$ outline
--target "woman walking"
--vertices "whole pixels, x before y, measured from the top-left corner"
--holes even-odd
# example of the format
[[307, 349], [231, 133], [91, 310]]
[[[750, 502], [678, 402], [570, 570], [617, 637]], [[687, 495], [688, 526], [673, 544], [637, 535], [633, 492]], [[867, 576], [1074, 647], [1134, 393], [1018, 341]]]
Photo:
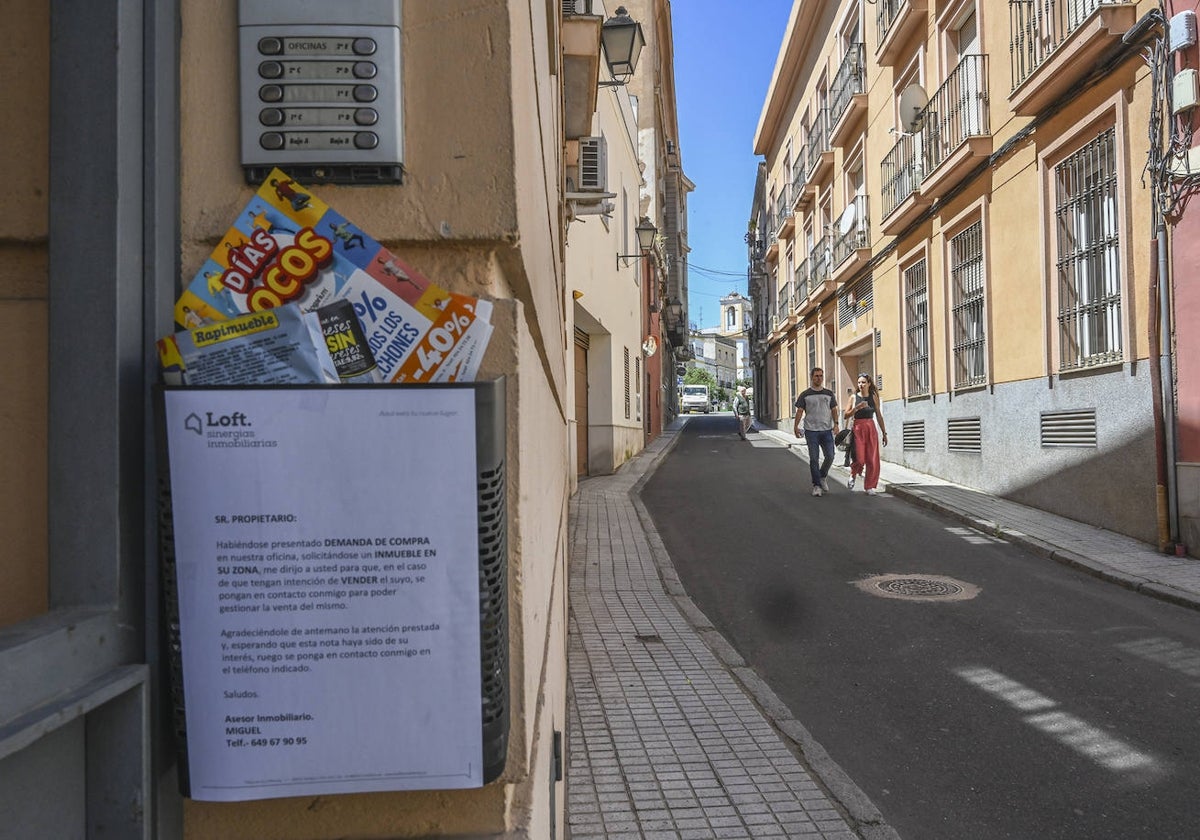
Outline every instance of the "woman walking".
[[853, 490], [857, 477], [865, 472], [864, 488], [867, 495], [875, 495], [880, 473], [880, 462], [879, 437], [876, 430], [876, 421], [882, 434], [882, 444], [886, 446], [888, 438], [881, 411], [878, 391], [869, 376], [862, 374], [857, 379], [857, 394], [852, 398], [850, 406], [844, 411], [844, 418], [853, 417], [853, 443], [854, 455], [848, 487]]

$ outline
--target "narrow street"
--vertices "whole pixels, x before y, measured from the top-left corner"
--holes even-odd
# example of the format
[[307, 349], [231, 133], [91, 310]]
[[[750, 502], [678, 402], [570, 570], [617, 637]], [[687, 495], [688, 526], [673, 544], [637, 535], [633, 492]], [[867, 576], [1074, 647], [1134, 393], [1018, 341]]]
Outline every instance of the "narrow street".
[[[642, 496], [689, 596], [906, 840], [1187, 838], [1196, 836], [1195, 779], [1200, 773], [1200, 614], [1092, 578], [885, 495], [871, 497], [845, 489], [845, 471], [835, 468], [828, 496], [809, 497], [806, 462], [760, 434], [740, 442], [731, 415], [695, 417], [643, 490]], [[916, 601], [914, 592], [946, 595]], [[900, 575], [900, 580], [869, 581], [881, 575]]]

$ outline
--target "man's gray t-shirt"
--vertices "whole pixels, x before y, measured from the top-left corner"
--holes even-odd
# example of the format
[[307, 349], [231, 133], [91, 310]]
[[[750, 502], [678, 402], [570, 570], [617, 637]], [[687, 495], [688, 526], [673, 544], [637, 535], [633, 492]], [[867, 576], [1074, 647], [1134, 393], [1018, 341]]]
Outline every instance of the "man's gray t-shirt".
[[796, 410], [803, 408], [802, 429], [809, 431], [823, 431], [832, 430], [834, 414], [836, 410], [836, 399], [831, 390], [825, 388], [819, 389], [808, 388], [797, 397], [795, 405]]

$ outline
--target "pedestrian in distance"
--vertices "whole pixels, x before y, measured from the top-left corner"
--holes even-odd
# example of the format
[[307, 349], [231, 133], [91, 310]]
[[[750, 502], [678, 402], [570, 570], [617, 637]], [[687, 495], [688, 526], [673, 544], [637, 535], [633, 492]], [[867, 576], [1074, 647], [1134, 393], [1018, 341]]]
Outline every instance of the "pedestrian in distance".
[[747, 440], [747, 433], [750, 429], [752, 422], [750, 404], [747, 386], [743, 385], [738, 388], [737, 395], [734, 400], [734, 412], [738, 421], [738, 427], [739, 435], [742, 440]]
[[862, 374], [857, 379], [857, 392], [843, 414], [848, 419], [852, 417], [852, 432], [854, 456], [848, 488], [853, 490], [858, 476], [865, 473], [863, 486], [867, 495], [876, 495], [880, 472], [880, 438], [875, 424], [882, 435], [882, 444], [886, 446], [888, 438], [881, 410], [878, 390], [868, 375]]
[[824, 386], [824, 373], [822, 368], [816, 367], [811, 370], [810, 386], [797, 397], [795, 404], [794, 435], [799, 438], [802, 424], [809, 455], [809, 463], [812, 482], [812, 495], [818, 497], [829, 490], [827, 478], [835, 453], [834, 433], [840, 423], [838, 408], [834, 393]]

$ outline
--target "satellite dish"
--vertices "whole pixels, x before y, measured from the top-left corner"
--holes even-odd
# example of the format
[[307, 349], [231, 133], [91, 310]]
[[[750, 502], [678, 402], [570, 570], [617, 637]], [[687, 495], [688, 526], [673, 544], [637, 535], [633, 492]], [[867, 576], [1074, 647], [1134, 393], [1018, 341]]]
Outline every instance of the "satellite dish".
[[642, 350], [647, 357], [653, 356], [656, 352], [658, 348], [658, 341], [654, 335], [648, 335], [642, 345]]
[[853, 228], [856, 218], [856, 205], [851, 202], [845, 209], [838, 222], [839, 233], [843, 237], [847, 236]]
[[898, 105], [899, 116], [905, 131], [914, 132], [918, 127], [925, 108], [928, 103], [928, 98], [923, 88], [918, 84], [914, 83], [906, 87], [900, 95]]

